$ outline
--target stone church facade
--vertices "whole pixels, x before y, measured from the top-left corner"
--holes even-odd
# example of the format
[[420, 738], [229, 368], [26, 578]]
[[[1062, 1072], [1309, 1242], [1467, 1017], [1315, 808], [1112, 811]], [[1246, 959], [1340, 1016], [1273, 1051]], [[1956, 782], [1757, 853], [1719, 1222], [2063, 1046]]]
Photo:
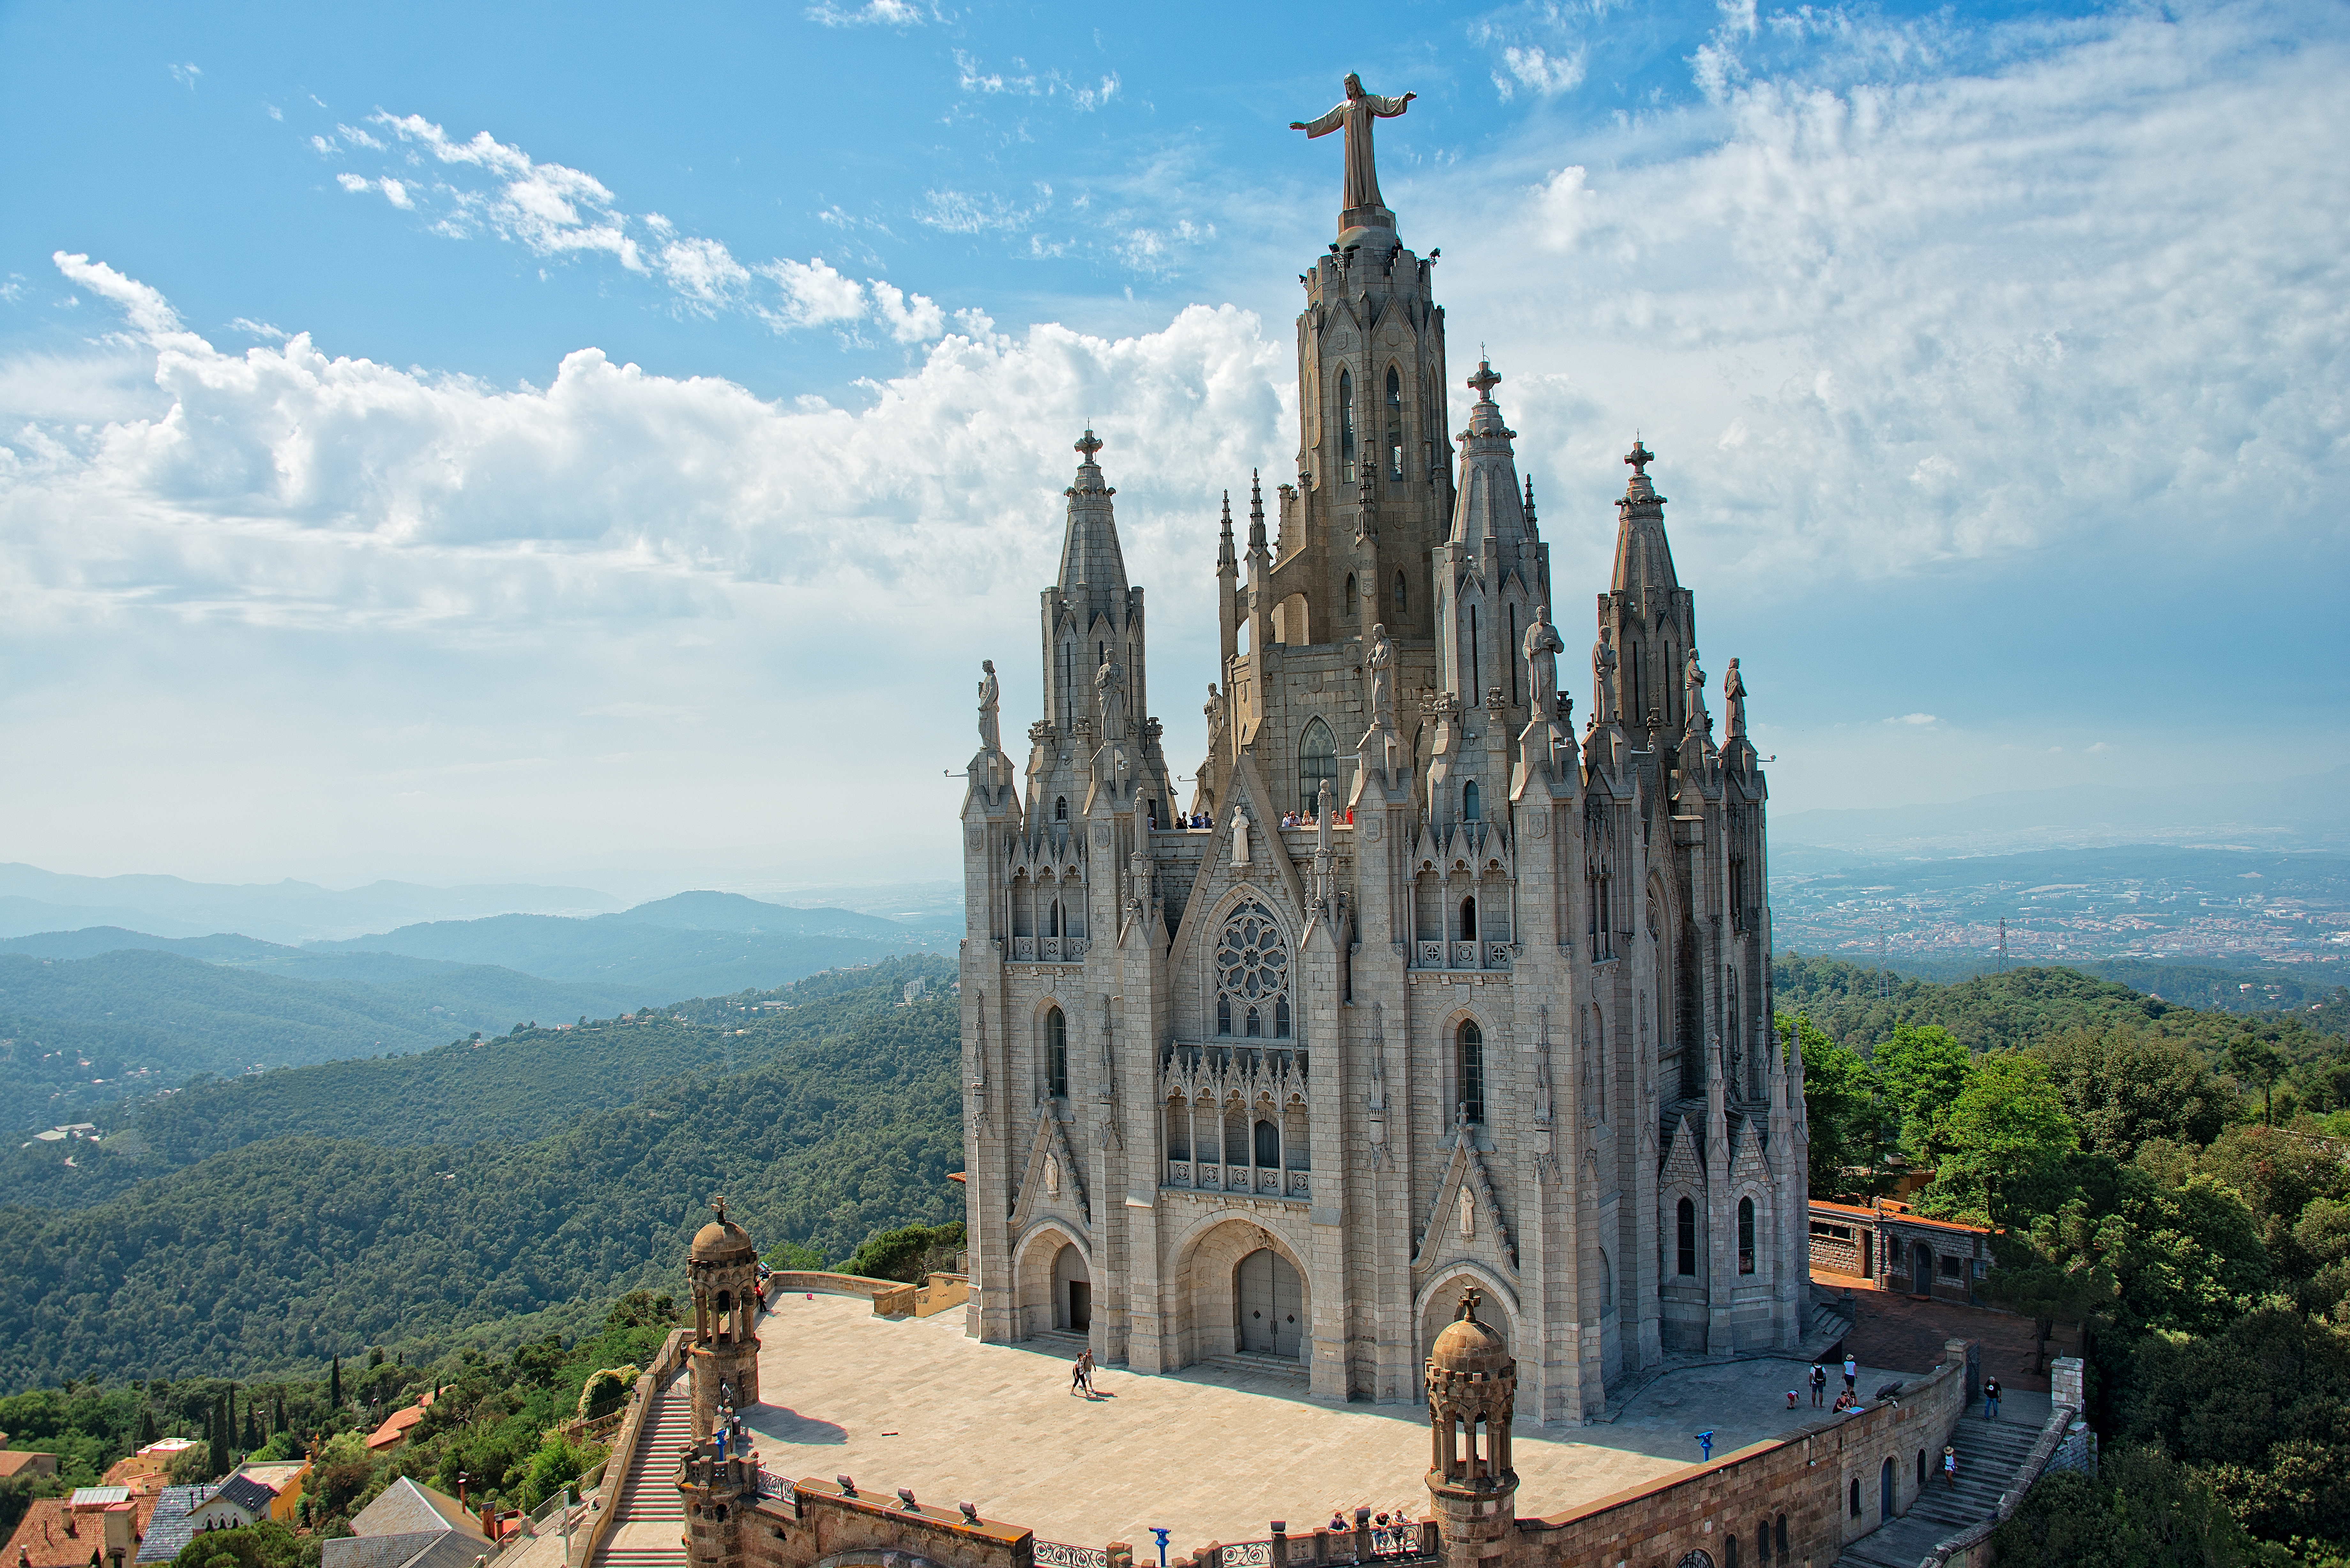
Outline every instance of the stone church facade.
[[1148, 699], [1144, 589], [1128, 582], [1097, 440], [1081, 439], [1056, 581], [1041, 595], [1045, 708], [1018, 762], [1002, 745], [990, 665], [962, 813], [968, 915], [961, 961], [971, 1334], [1001, 1342], [1055, 1330], [1084, 1334], [1098, 1360], [1156, 1373], [1234, 1354], [1295, 1361], [1318, 1397], [1419, 1401], [1428, 1353], [1469, 1287], [1516, 1353], [1519, 1419], [1577, 1423], [1606, 1408], [1611, 1386], [1669, 1354], [1795, 1347], [1808, 1276], [1802, 1061], [1772, 1030], [1764, 788], [1733, 659], [1717, 741], [1690, 591], [1679, 586], [1647, 449], [1633, 445], [1610, 585], [1596, 596], [1588, 706], [1579, 738], [1557, 676], [1559, 594], [1488, 363], [1479, 364], [1466, 430], [1449, 434], [1446, 324], [1427, 259], [1405, 248], [1372, 183], [1302, 283], [1296, 481], [1250, 496], [1242, 541], [1228, 500], [1215, 565], [1221, 657], [1208, 706], [1210, 752], [1180, 797]]

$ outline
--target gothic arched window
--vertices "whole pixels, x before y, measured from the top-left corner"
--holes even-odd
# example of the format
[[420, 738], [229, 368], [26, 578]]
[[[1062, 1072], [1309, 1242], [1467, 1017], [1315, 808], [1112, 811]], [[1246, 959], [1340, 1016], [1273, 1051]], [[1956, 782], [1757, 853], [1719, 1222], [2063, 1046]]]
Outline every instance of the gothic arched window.
[[1460, 940], [1468, 941], [1477, 940], [1477, 908], [1475, 897], [1463, 897], [1459, 909]]
[[1339, 385], [1339, 441], [1342, 481], [1350, 483], [1356, 482], [1357, 441], [1356, 417], [1350, 371], [1342, 369]]
[[1388, 430], [1388, 444], [1389, 452], [1389, 478], [1396, 480], [1403, 479], [1404, 451], [1401, 421], [1401, 384], [1398, 370], [1391, 367], [1387, 375]]
[[1393, 600], [1396, 610], [1402, 613], [1408, 607], [1408, 585], [1406, 573], [1399, 568], [1396, 573], [1393, 587]]
[[1287, 1039], [1292, 1033], [1292, 1016], [1289, 1003], [1285, 997], [1276, 1001], [1274, 1011], [1274, 1037]]
[[1055, 820], [1066, 821], [1068, 814], [1066, 796], [1056, 797], [1055, 811]]
[[1752, 1198], [1747, 1197], [1740, 1199], [1738, 1213], [1738, 1240], [1739, 1254], [1738, 1272], [1742, 1274], [1752, 1274], [1756, 1272], [1755, 1254], [1755, 1210]]
[[1462, 785], [1462, 814], [1464, 821], [1474, 823], [1482, 820], [1482, 807], [1479, 787], [1475, 780], [1468, 780]]
[[1359, 611], [1357, 576], [1350, 572], [1345, 579], [1344, 613], [1347, 618], [1354, 618]]
[[1057, 1005], [1048, 1009], [1045, 1022], [1047, 1091], [1055, 1098], [1067, 1098], [1068, 1088], [1066, 1028], [1065, 1016]]
[[1459, 1026], [1456, 1033], [1457, 1099], [1470, 1123], [1482, 1125], [1483, 1121], [1483, 1064], [1482, 1029], [1473, 1020], [1464, 1020]]
[[1302, 813], [1318, 810], [1319, 785], [1326, 781], [1331, 784], [1335, 794], [1338, 774], [1336, 751], [1332, 732], [1326, 721], [1316, 716], [1306, 724], [1299, 743], [1298, 761], [1298, 808]]
[[1695, 1209], [1691, 1199], [1686, 1197], [1679, 1200], [1677, 1211], [1677, 1224], [1678, 1275], [1693, 1278], [1697, 1273], [1697, 1236]]
[[1273, 1012], [1276, 1034], [1287, 1012], [1285, 1002], [1289, 984], [1288, 954], [1280, 927], [1266, 906], [1251, 898], [1238, 906], [1228, 917], [1217, 947], [1215, 977], [1219, 1033], [1229, 1034], [1233, 1012], [1241, 1012], [1243, 1036], [1259, 1037], [1264, 1033], [1265, 1012]]
[[1254, 1123], [1253, 1137], [1253, 1151], [1258, 1168], [1277, 1169], [1280, 1166], [1280, 1131], [1271, 1120], [1259, 1120]]

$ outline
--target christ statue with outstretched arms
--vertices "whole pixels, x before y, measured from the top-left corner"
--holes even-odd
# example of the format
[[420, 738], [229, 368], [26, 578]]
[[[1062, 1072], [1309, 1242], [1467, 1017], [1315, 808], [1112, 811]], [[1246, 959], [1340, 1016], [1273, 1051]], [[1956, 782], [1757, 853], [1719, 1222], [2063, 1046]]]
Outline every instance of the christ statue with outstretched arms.
[[1345, 129], [1345, 177], [1343, 207], [1347, 210], [1384, 206], [1377, 178], [1373, 147], [1374, 119], [1401, 116], [1416, 95], [1409, 92], [1398, 99], [1365, 92], [1358, 75], [1351, 72], [1345, 78], [1345, 99], [1314, 121], [1291, 122], [1290, 129], [1305, 130], [1310, 140]]

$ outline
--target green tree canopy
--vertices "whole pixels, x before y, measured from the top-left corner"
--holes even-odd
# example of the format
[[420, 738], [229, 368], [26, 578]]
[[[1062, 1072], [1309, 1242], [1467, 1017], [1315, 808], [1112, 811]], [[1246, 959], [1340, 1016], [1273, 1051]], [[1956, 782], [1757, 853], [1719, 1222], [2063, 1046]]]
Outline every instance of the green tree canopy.
[[2106, 1029], [2074, 1029], [2035, 1046], [2085, 1147], [2126, 1163], [2148, 1139], [2158, 1137], [2196, 1144], [2208, 1143], [2223, 1129], [2236, 1099], [2215, 1079], [2202, 1055], [2183, 1042], [2124, 1023]]
[[1964, 1086], [1970, 1064], [1968, 1050], [1939, 1025], [1904, 1023], [1895, 1023], [1889, 1039], [1874, 1048], [1873, 1064], [1886, 1101], [1899, 1122], [1901, 1146], [1914, 1157], [1930, 1156], [1936, 1123], [1954, 1104]]
[[1977, 1224], [2007, 1224], [2018, 1219], [2012, 1195], [2033, 1189], [2077, 1147], [2075, 1131], [2046, 1064], [2034, 1055], [2002, 1052], [1973, 1064], [1951, 1106], [1936, 1120], [1937, 1178], [1919, 1205], [1928, 1211], [1950, 1213]]

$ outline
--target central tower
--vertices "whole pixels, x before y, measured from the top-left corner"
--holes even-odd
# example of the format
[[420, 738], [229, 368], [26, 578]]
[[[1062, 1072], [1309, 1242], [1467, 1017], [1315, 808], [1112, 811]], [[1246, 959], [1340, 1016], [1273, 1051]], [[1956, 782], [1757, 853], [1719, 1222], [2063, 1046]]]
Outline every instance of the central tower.
[[[1242, 524], [1227, 495], [1213, 567], [1220, 637], [1204, 758], [1181, 813], [1146, 695], [1142, 587], [1128, 582], [1097, 440], [1084, 436], [1055, 585], [1043, 594], [1044, 716], [1030, 727], [1024, 782], [1002, 747], [991, 666], [962, 811], [967, 898], [962, 970], [972, 1334], [992, 1340], [1082, 1334], [1098, 1360], [1156, 1373], [1235, 1353], [1295, 1363], [1315, 1398], [1406, 1401], [1486, 1383], [1429, 1383], [1431, 1347], [1485, 1334], [1512, 1366], [1509, 1396], [1476, 1421], [1576, 1422], [1607, 1409], [1615, 1387], [1670, 1353], [1798, 1348], [1808, 1231], [1801, 1059], [1772, 1033], [1764, 787], [1733, 659], [1717, 740], [1696, 648], [1694, 597], [1678, 583], [1644, 445], [1618, 511], [1615, 576], [1596, 602], [1589, 719], [1578, 743], [1557, 662], [1571, 640], [1492, 363], [1480, 357], [1464, 428], [1450, 434], [1445, 313], [1378, 190], [1371, 130], [1409, 108], [1348, 79], [1346, 99], [1300, 130], [1347, 134], [1346, 190], [1336, 234], [1301, 279], [1295, 483], [1250, 482]], [[1447, 1483], [1475, 1511], [1507, 1469], [1507, 1438]], [[1484, 1318], [1452, 1323], [1451, 1305], [1473, 1290]]]

